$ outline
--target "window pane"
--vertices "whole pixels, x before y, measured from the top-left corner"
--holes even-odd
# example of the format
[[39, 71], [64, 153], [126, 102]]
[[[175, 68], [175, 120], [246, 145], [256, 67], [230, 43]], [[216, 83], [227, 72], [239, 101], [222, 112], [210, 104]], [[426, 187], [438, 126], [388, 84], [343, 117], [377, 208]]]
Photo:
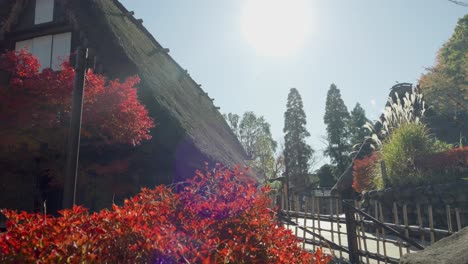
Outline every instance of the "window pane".
[[35, 17], [35, 24], [39, 24], [53, 21], [54, 5], [54, 0], [36, 0]]
[[46, 36], [39, 37], [33, 39], [33, 49], [32, 53], [36, 56], [39, 61], [41, 65], [40, 70], [42, 70], [45, 68], [50, 68], [51, 62], [52, 37], [52, 35], [48, 35]]
[[25, 48], [31, 53], [32, 53], [33, 40], [31, 39], [26, 40], [17, 42], [16, 41], [16, 45], [15, 50], [17, 51], [21, 50]]
[[60, 70], [60, 66], [66, 59], [67, 61], [70, 54], [71, 44], [71, 34], [72, 33], [68, 32], [66, 33], [58, 34], [53, 36], [52, 58], [52, 69], [55, 70]]

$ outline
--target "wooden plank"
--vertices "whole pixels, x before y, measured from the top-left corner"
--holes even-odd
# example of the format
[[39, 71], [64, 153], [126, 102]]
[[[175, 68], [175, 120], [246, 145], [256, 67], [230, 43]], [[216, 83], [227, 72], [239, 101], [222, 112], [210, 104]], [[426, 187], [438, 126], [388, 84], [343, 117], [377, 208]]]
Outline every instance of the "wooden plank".
[[[341, 237], [341, 229], [339, 215], [339, 205], [340, 199], [335, 199], [336, 208], [335, 206], [336, 214], [336, 220], [338, 235], [338, 243], [341, 247], [342, 246]], [[340, 258], [343, 258], [343, 253], [340, 249], [339, 254], [340, 254]]]
[[[330, 220], [331, 228], [330, 232], [331, 234], [331, 238], [332, 242], [335, 242], [334, 235], [334, 224], [332, 220]], [[330, 216], [332, 216], [334, 211], [333, 208], [333, 198], [329, 198], [330, 212]]]
[[[305, 200], [305, 204], [304, 213], [305, 211], [304, 220], [304, 228], [306, 228], [306, 230], [308, 226], [307, 225], [307, 215], [309, 199], [307, 196]], [[303, 232], [303, 249], [305, 249], [306, 241], [306, 232]]]
[[456, 218], [457, 226], [457, 230], [460, 231], [461, 229], [460, 213], [460, 209], [458, 208], [455, 209]]
[[433, 216], [432, 205], [428, 205], [428, 215], [429, 221], [430, 235], [431, 245], [435, 243], [434, 226], [433, 220]]
[[[397, 202], [393, 202], [393, 209], [394, 223], [397, 225], [399, 225], [398, 210], [396, 203]], [[399, 253], [400, 259], [403, 254], [401, 244], [401, 239], [399, 238], [397, 239], [398, 243]]]
[[349, 259], [351, 263], [358, 263], [360, 258], [359, 250], [358, 245], [358, 239], [356, 231], [356, 223], [357, 225], [355, 215], [354, 206], [351, 202], [353, 201], [349, 201], [348, 200], [349, 204], [344, 201], [343, 202], [344, 206], [345, 205], [344, 209], [347, 229], [347, 235], [349, 255]]
[[450, 205], [446, 205], [447, 221], [448, 228], [448, 232], [451, 234], [453, 230], [452, 229], [452, 225], [451, 210]]
[[[361, 215], [359, 214], [357, 214], [360, 221], [360, 231], [361, 235], [359, 236], [363, 239], [362, 240], [364, 247], [364, 252], [369, 252], [367, 246], [367, 239], [366, 234], [364, 230], [363, 219]], [[369, 264], [369, 255], [367, 254], [365, 255], [366, 261], [366, 263]], [[358, 208], [358, 206], [359, 206], [357, 201], [355, 201], [355, 207]], [[359, 241], [361, 240], [360, 238]], [[362, 257], [361, 260], [362, 262]]]
[[[418, 202], [416, 206], [418, 222], [420, 230], [423, 230], [423, 225], [421, 212], [421, 208], [419, 203]], [[422, 244], [425, 244], [425, 238], [424, 233], [421, 233], [421, 240]]]
[[[316, 197], [314, 195], [312, 198], [312, 216], [313, 214], [312, 221], [312, 232], [315, 233], [316, 233], [315, 224], [315, 201]], [[316, 248], [314, 244], [313, 247], [313, 251], [316, 251]]]
[[281, 194], [281, 203], [280, 212], [282, 210], [286, 210], [285, 205], [285, 195]]
[[[405, 235], [408, 239], [409, 237], [409, 229], [408, 218], [407, 213], [408, 215], [407, 208], [407, 204], [404, 204], [403, 207], [403, 219], [405, 227]], [[409, 253], [409, 247], [405, 247], [406, 249], [406, 253]]]
[[[385, 259], [385, 263], [388, 263], [386, 259], [387, 259], [388, 256], [386, 250], [386, 245], [385, 230], [382, 226], [381, 233], [382, 231], [382, 240], [384, 255]], [[381, 203], [378, 203], [379, 205], [380, 221], [385, 222], [385, 219], [383, 214], [382, 205]]]
[[318, 217], [319, 215], [317, 223], [318, 227], [319, 234], [320, 236], [322, 235], [321, 232], [321, 227], [320, 218], [321, 214], [320, 209], [321, 209], [320, 204], [320, 197], [317, 197], [316, 202], [317, 200], [317, 207]]
[[[287, 194], [285, 197], [285, 201], [286, 211], [289, 212], [291, 208], [289, 206], [289, 198]], [[287, 229], [289, 229], [289, 223], [287, 223]]]
[[[377, 254], [380, 255], [380, 241], [379, 228], [375, 228], [376, 237], [377, 241]], [[374, 206], [374, 215], [377, 220], [378, 218], [378, 206], [377, 201]], [[377, 260], [378, 264], [380, 264], [380, 260]]]
[[299, 201], [299, 197], [297, 194], [294, 198], [295, 209], [296, 215], [295, 219], [297, 226], [296, 224], [295, 231], [295, 235], [298, 236], [298, 232], [299, 218], [298, 214], [299, 210], [300, 203]]

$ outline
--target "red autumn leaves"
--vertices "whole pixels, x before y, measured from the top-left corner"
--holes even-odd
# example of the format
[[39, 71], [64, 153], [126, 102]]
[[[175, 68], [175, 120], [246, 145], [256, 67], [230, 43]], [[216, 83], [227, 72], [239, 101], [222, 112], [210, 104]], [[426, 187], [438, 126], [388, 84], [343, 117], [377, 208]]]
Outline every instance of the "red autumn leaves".
[[[56, 132], [67, 128], [69, 123], [73, 85], [75, 71], [67, 62], [63, 63], [61, 71], [55, 72], [48, 68], [39, 73], [39, 63], [32, 55], [22, 51], [17, 52], [11, 51], [1, 55], [0, 70], [8, 73], [9, 77], [8, 85], [0, 87], [0, 117], [3, 126], [15, 131], [21, 131], [27, 133], [42, 131]], [[123, 83], [117, 80], [108, 81], [101, 75], [88, 71], [86, 75], [86, 85], [84, 98], [82, 136], [98, 140], [106, 144], [125, 143], [136, 145], [143, 141], [151, 138], [149, 131], [154, 125], [145, 108], [138, 100], [135, 86], [140, 82], [137, 76], [127, 78]]]
[[218, 167], [215, 172], [198, 172], [194, 178], [171, 188], [162, 186], [152, 189], [144, 189], [136, 196], [126, 201], [123, 206], [114, 205], [112, 210], [104, 210], [92, 214], [80, 207], [63, 211], [59, 217], [14, 212], [6, 210], [2, 211], [8, 218], [8, 231], [0, 236], [0, 262], [27, 263], [37, 262], [46, 263], [68, 262], [73, 263], [259, 263], [328, 263], [329, 257], [319, 252], [312, 254], [302, 249], [294, 235], [277, 223], [274, 212], [268, 209], [269, 201], [266, 194], [269, 189], [258, 190], [254, 182], [240, 168], [232, 171]]

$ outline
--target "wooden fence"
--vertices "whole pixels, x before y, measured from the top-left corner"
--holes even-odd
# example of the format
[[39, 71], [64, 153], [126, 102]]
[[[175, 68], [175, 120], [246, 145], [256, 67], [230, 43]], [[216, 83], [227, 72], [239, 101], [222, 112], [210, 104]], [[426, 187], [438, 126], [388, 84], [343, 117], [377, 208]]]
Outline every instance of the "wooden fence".
[[[358, 201], [352, 201], [344, 204], [340, 197], [302, 197], [294, 196], [288, 199], [283, 195], [275, 198], [272, 206], [279, 207], [279, 214], [284, 225], [294, 233], [301, 241], [302, 247], [311, 250], [315, 250], [317, 246], [321, 246], [339, 258], [359, 260], [353, 262], [368, 263], [398, 263], [401, 256], [407, 253], [418, 251], [461, 229], [466, 225], [461, 216], [461, 208], [454, 208], [446, 204], [444, 208], [437, 208], [438, 215], [434, 215], [435, 209], [432, 204], [418, 204], [414, 205], [393, 203], [393, 207], [390, 209], [377, 202], [365, 212], [359, 209]], [[445, 221], [440, 222], [441, 212], [444, 212]], [[442, 222], [446, 223], [446, 226], [439, 226]], [[439, 219], [436, 226], [435, 218]]]

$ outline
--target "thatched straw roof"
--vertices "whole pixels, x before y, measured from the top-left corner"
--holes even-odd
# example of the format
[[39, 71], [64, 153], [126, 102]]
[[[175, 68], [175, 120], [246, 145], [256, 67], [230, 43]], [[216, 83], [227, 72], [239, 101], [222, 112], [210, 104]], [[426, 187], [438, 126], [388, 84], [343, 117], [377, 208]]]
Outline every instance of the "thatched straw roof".
[[[96, 49], [102, 60], [108, 64], [124, 62], [124, 69], [117, 68], [125, 75], [138, 74], [141, 79], [142, 92], [145, 96], [144, 101], [147, 106], [151, 104], [156, 105], [155, 117], [157, 122], [161, 123], [158, 117], [162, 112], [173, 130], [160, 132], [170, 137], [172, 133], [177, 136], [179, 141], [189, 142], [204, 158], [230, 166], [236, 164], [245, 165], [246, 155], [241, 145], [218, 110], [213, 104], [212, 100], [177, 62], [168, 54], [168, 50], [163, 48], [139, 21], [117, 0], [82, 0], [78, 1], [66, 0], [57, 0], [64, 9], [69, 22], [79, 33], [81, 40]], [[0, 21], [15, 21], [10, 17], [4, 18], [0, 17]], [[162, 135], [159, 139], [164, 145], [165, 139]], [[11, 27], [4, 23], [0, 28]], [[9, 1], [0, 0], [0, 3]], [[2, 8], [8, 4], [3, 4]]]

